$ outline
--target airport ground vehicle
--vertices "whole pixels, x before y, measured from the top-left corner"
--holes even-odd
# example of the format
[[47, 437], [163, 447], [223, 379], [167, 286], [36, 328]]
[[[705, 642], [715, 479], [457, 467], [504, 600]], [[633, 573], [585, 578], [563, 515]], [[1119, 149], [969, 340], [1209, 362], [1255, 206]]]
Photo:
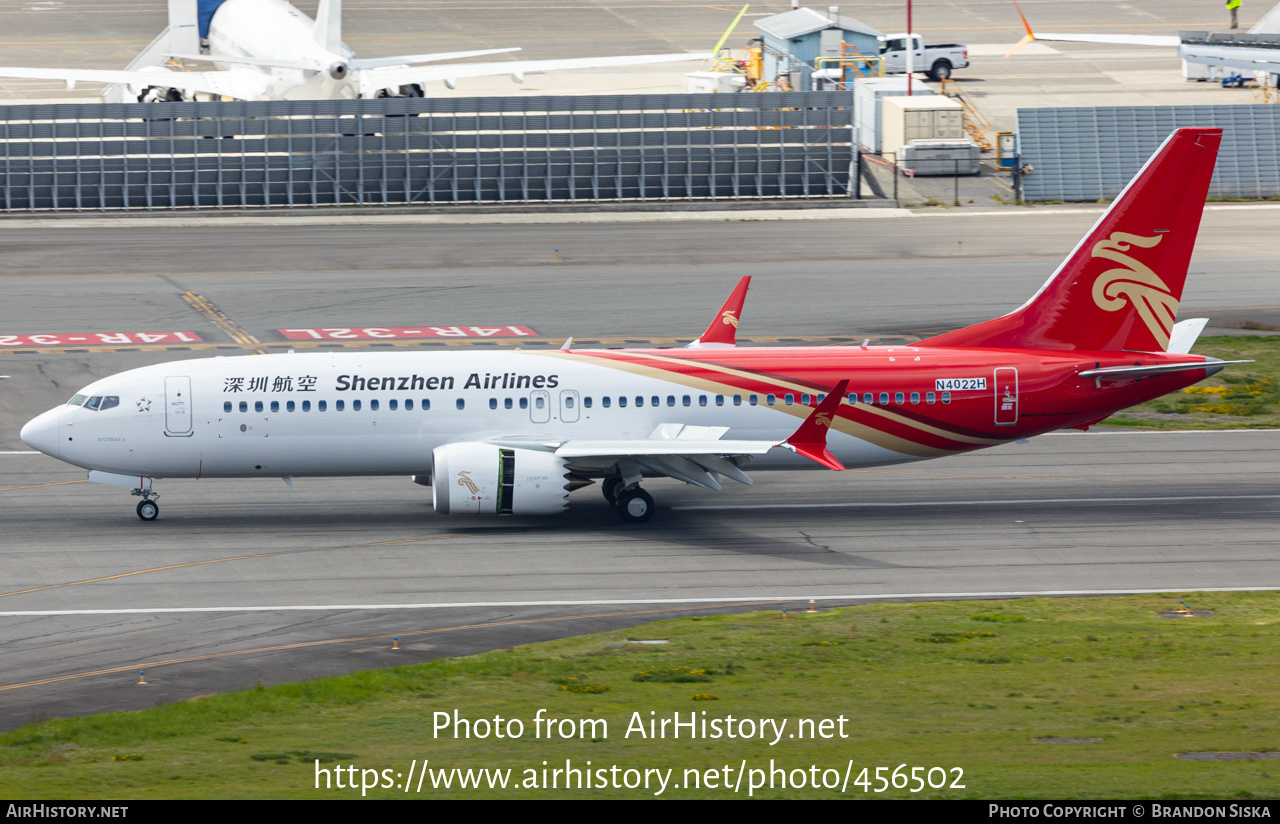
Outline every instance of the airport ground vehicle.
[[907, 42], [909, 38], [912, 43], [912, 72], [925, 72], [933, 80], [949, 79], [954, 69], [965, 68], [969, 65], [967, 46], [956, 44], [925, 45], [920, 34], [895, 33], [884, 36], [881, 40], [881, 55], [885, 74], [898, 74], [907, 72]]
[[865, 467], [909, 462], [989, 447], [1063, 428], [1085, 428], [1124, 408], [1182, 388], [1221, 370], [1226, 362], [1189, 353], [1205, 320], [1175, 320], [1222, 132], [1211, 127], [1176, 130], [1034, 296], [1011, 313], [908, 346], [736, 347], [747, 283], [742, 281], [702, 336], [685, 349], [574, 350], [569, 341], [561, 350], [406, 353], [315, 353], [219, 358], [154, 365], [100, 379], [24, 426], [20, 437], [33, 448], [90, 471], [89, 479], [132, 489], [144, 521], [158, 516], [152, 479], [404, 475], [431, 486], [436, 510], [447, 515], [546, 515], [566, 509], [571, 491], [597, 480], [624, 520], [645, 521], [654, 515], [654, 499], [640, 486], [646, 478], [667, 477], [719, 491], [722, 478], [750, 484], [746, 470]]

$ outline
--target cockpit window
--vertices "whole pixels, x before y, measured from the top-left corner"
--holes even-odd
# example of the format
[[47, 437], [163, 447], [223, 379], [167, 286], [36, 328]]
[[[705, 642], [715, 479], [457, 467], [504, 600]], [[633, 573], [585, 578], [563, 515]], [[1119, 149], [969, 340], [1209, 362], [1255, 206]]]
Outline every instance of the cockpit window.
[[99, 411], [112, 408], [119, 406], [119, 396], [89, 396], [77, 394], [68, 403], [68, 405], [80, 406], [95, 411]]

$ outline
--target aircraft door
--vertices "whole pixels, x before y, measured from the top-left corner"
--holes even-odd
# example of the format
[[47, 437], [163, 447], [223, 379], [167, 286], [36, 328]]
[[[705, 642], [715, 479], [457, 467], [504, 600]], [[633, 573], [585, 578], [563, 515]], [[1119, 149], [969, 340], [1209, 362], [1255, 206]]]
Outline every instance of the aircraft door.
[[532, 423], [547, 423], [550, 419], [550, 396], [548, 392], [543, 390], [534, 390], [530, 396], [530, 414]]
[[995, 411], [995, 425], [1015, 425], [1018, 421], [1018, 381], [1016, 368], [1009, 367], [995, 368], [994, 375]]
[[187, 437], [193, 435], [191, 392], [191, 379], [186, 376], [165, 377], [165, 435], [175, 437]]
[[560, 418], [562, 422], [578, 422], [580, 413], [580, 394], [575, 390], [562, 390], [560, 394]]

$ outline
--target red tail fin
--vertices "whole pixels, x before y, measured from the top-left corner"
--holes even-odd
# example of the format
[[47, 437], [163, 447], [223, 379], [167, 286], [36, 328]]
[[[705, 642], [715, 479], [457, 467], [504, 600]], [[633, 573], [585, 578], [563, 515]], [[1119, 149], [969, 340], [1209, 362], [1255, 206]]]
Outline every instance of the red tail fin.
[[1034, 297], [1011, 314], [922, 341], [923, 346], [1110, 351], [1165, 351], [1174, 324], [1222, 134], [1221, 128], [1182, 128], [1174, 131]]

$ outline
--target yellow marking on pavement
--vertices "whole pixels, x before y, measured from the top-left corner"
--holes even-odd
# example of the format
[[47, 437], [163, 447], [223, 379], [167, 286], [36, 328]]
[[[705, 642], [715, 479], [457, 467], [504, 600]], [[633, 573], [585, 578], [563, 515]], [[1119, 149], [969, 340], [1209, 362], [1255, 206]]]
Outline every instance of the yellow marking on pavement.
[[153, 661], [65, 675], [0, 686], [1, 691], [48, 684], [95, 676], [129, 672], [140, 669], [149, 670], [157, 667], [243, 655], [299, 649], [336, 644], [384, 640], [397, 636], [401, 638], [466, 630], [575, 620], [715, 609], [730, 607], [794, 603], [790, 601], [763, 600], [722, 604], [718, 603], [699, 606], [667, 607], [651, 609], [525, 619], [462, 625], [430, 629], [304, 642]]
[[253, 346], [260, 345], [260, 341], [234, 322], [221, 310], [204, 296], [189, 291], [182, 293], [183, 299], [199, 313], [228, 335], [238, 343]]
[[5, 593], [0, 593], [0, 597], [5, 597], [53, 589], [101, 582], [144, 574], [188, 567], [243, 560], [319, 552], [393, 545], [400, 544], [444, 540], [455, 538], [476, 537], [470, 534], [461, 534], [397, 540], [362, 544], [300, 549], [206, 560], [176, 564], [127, 572], [91, 579], [43, 586]]
[[88, 483], [87, 479], [74, 481], [60, 482], [42, 484], [27, 486], [21, 486], [6, 488], [0, 488], [0, 492], [40, 488], [62, 485]]

